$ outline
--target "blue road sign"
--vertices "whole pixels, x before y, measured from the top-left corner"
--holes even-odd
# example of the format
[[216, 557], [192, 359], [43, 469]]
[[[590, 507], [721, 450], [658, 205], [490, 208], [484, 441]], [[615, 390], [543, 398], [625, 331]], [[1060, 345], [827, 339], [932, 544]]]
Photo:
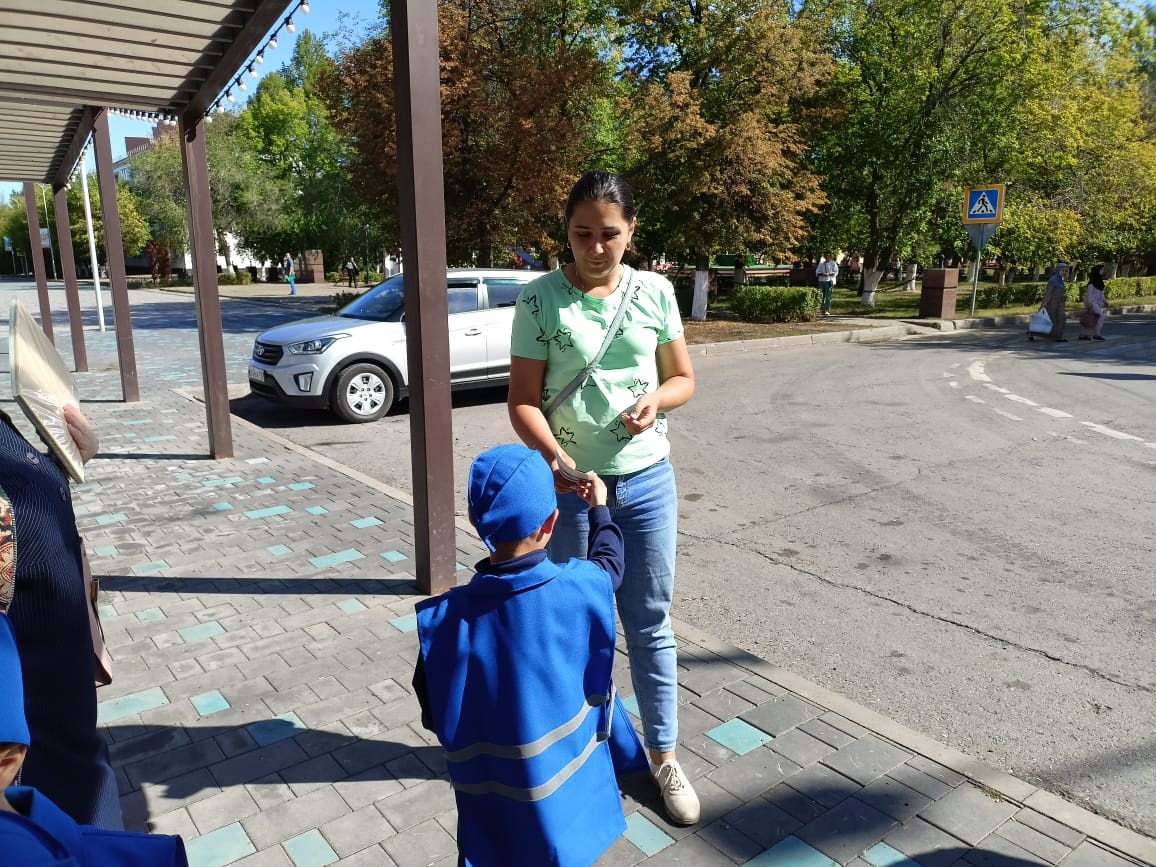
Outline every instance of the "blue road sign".
[[1004, 192], [1004, 185], [1000, 184], [984, 185], [966, 188], [963, 206], [963, 221], [965, 225], [978, 224], [998, 224], [1002, 219]]

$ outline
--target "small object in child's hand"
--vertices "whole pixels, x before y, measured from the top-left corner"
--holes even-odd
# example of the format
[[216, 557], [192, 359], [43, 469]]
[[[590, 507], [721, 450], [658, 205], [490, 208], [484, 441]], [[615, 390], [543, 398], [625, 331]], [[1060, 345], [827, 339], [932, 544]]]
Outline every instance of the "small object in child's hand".
[[565, 457], [559, 451], [556, 453], [559, 473], [563, 478], [576, 483], [590, 480], [587, 474], [579, 471], [568, 463]]

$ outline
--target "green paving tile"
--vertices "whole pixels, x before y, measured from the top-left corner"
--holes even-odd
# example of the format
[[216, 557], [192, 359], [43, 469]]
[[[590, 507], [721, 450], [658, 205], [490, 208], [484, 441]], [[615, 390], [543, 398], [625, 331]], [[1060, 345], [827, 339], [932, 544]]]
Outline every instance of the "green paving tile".
[[673, 844], [674, 840], [657, 826], [639, 812], [635, 812], [626, 817], [627, 830], [622, 835], [647, 856], [651, 856]]
[[135, 565], [130, 568], [134, 575], [143, 575], [152, 574], [169, 568], [169, 564], [163, 560], [158, 561], [152, 561], [148, 563]]
[[141, 440], [146, 443], [154, 443], [168, 441], [177, 439], [174, 435], [158, 435], [154, 436], [146, 437]]
[[394, 550], [381, 553], [382, 558], [391, 563], [395, 563], [404, 561], [408, 559], [407, 555], [401, 552]]
[[284, 556], [292, 553], [292, 549], [283, 544], [278, 544], [273, 546], [269, 546], [267, 549], [269, 553], [275, 556]]
[[126, 426], [133, 426], [152, 423], [152, 419], [136, 419], [134, 420], [126, 420], [122, 422]]
[[109, 619], [117, 616], [117, 613], [115, 609], [112, 605], [105, 604], [98, 606], [98, 614], [101, 619]]
[[466, 570], [468, 567], [464, 564], [457, 562], [456, 565], [456, 571]]
[[704, 732], [708, 737], [740, 756], [757, 749], [773, 739], [770, 735], [740, 719], [735, 718]]
[[822, 853], [791, 835], [746, 863], [744, 867], [838, 867], [837, 863]]
[[122, 522], [126, 520], [126, 515], [122, 513], [118, 513], [114, 514], [107, 514], [96, 517], [96, 523], [99, 525], [105, 525]]
[[289, 506], [280, 505], [267, 508], [247, 511], [244, 513], [247, 518], [254, 519], [265, 518], [289, 513], [293, 511]]
[[295, 713], [289, 712], [270, 719], [249, 724], [246, 729], [255, 742], [260, 746], [265, 746], [294, 736], [308, 729]]
[[640, 714], [637, 697], [633, 695], [622, 698], [622, 703], [631, 714], [640, 719]]
[[309, 562], [316, 568], [324, 568], [338, 565], [344, 563], [356, 561], [364, 558], [365, 555], [355, 549], [347, 549], [347, 550], [317, 557], [311, 558]]
[[158, 608], [154, 607], [136, 612], [136, 617], [141, 623], [153, 622], [166, 619], [166, 615]]
[[214, 690], [190, 698], [190, 701], [201, 717], [206, 716], [229, 709], [231, 706], [219, 691]]
[[369, 527], [381, 525], [383, 522], [379, 519], [372, 516], [351, 520], [349, 523], [356, 528], [360, 529], [364, 529]]
[[861, 857], [875, 867], [920, 867], [917, 862], [890, 846], [881, 842], [864, 852]]
[[212, 505], [212, 509], [216, 511], [228, 511], [233, 510], [234, 507], [230, 503], [226, 502], [220, 502]]
[[108, 546], [103, 546], [92, 549], [95, 557], [115, 557], [119, 555], [119, 551], [115, 545], [110, 545]]
[[391, 624], [400, 631], [404, 633], [412, 632], [417, 629], [417, 621], [416, 614], [411, 614], [390, 620]]
[[174, 480], [179, 481], [191, 481], [194, 477], [188, 473], [178, 473], [173, 476]]
[[187, 642], [191, 642], [200, 640], [204, 640], [224, 633], [225, 629], [216, 621], [214, 620], [177, 630], [178, 634]]
[[357, 613], [363, 611], [368, 610], [366, 606], [357, 599], [346, 599], [336, 603], [336, 607], [347, 613]]
[[311, 482], [299, 482], [295, 483], [292, 483], [287, 486], [289, 490], [295, 491], [299, 491], [311, 489], [315, 487], [315, 484]]
[[306, 507], [305, 511], [310, 514], [315, 516], [319, 516], [327, 514], [328, 510], [324, 507], [318, 506], [309, 506], [311, 507]]
[[337, 861], [337, 855], [317, 829], [313, 829], [302, 834], [284, 841], [282, 845], [286, 851], [296, 867], [324, 867]]
[[149, 689], [125, 695], [111, 700], [98, 703], [98, 724], [106, 724], [122, 718], [137, 714], [163, 706], [169, 703], [167, 698], [159, 687], [154, 687]]
[[186, 850], [190, 867], [223, 867], [255, 853], [256, 849], [248, 837], [240, 823], [233, 823], [201, 836], [186, 841]]
[[257, 482], [261, 484], [273, 484], [276, 482], [276, 478], [265, 476], [257, 479]]

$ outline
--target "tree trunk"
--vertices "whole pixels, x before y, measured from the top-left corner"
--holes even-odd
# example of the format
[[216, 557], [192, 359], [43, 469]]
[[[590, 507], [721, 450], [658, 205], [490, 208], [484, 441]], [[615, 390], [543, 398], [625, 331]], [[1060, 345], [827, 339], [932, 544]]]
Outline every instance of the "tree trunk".
[[1106, 262], [1103, 267], [1103, 274], [1105, 279], [1114, 279], [1119, 272], [1119, 263], [1112, 261], [1114, 262]]
[[733, 274], [733, 285], [735, 289], [746, 284], [746, 268], [745, 264], [746, 256], [742, 253], [738, 253], [736, 256]]
[[709, 284], [709, 255], [697, 255], [696, 260], [696, 265], [691, 315], [692, 321], [705, 321], [707, 313]]
[[861, 299], [861, 306], [867, 308], [873, 308], [875, 305], [875, 296], [878, 285], [884, 272], [876, 268], [872, 268], [864, 267], [863, 274], [863, 291]]
[[915, 287], [918, 268], [917, 263], [912, 262], [903, 267], [903, 280], [905, 281], [904, 290], [908, 292], [915, 292], [916, 286]]

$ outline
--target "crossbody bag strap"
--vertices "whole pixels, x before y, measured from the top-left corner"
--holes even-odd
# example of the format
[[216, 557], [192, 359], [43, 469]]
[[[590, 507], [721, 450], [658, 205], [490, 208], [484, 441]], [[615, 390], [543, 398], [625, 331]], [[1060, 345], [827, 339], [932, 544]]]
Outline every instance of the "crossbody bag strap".
[[614, 338], [625, 316], [628, 307], [632, 301], [634, 281], [634, 270], [630, 269], [622, 300], [608, 328], [602, 344], [594, 357], [553, 399], [544, 411], [547, 421], [563, 402], [569, 398], [578, 388], [582, 387], [591, 374], [596, 370]]

